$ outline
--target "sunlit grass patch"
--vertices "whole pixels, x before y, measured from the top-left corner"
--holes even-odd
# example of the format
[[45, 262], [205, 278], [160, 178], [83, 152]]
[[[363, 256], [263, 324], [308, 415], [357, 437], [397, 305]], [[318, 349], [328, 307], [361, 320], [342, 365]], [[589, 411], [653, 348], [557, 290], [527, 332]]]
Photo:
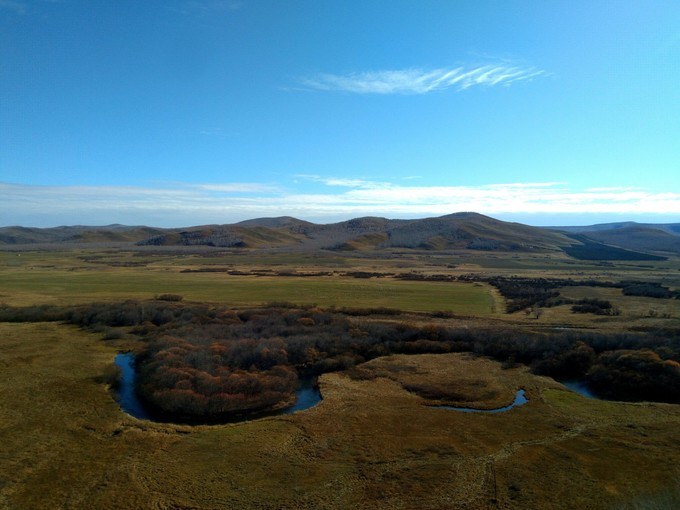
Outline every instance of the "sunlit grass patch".
[[14, 305], [24, 305], [44, 303], [79, 303], [98, 300], [144, 299], [163, 294], [177, 294], [189, 301], [217, 302], [238, 306], [243, 306], [285, 301], [305, 305], [313, 304], [326, 307], [382, 307], [410, 311], [432, 312], [442, 310], [464, 315], [486, 315], [494, 313], [497, 308], [496, 299], [488, 286], [454, 282], [436, 282], [402, 281], [387, 279], [361, 279], [341, 277], [280, 277], [234, 276], [223, 273], [183, 273], [173, 270], [150, 270], [142, 268], [113, 268], [78, 270], [31, 268], [0, 270], [2, 281], [1, 300]]

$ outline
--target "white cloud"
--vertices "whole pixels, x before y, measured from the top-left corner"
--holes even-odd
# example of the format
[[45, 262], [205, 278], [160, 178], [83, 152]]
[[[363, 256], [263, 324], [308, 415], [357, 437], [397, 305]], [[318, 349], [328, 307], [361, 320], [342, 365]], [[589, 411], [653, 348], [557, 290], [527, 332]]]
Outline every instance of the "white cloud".
[[417, 68], [356, 73], [342, 75], [325, 73], [300, 79], [301, 84], [309, 88], [328, 91], [337, 91], [364, 94], [422, 94], [449, 89], [460, 91], [476, 86], [510, 85], [514, 82], [529, 79], [546, 74], [544, 71], [531, 67], [516, 66], [504, 64], [496, 64], [473, 67], [462, 66], [429, 70]]
[[307, 174], [298, 174], [294, 177], [301, 179], [326, 184], [324, 185], [329, 186], [359, 188], [370, 187], [368, 188], [383, 187], [387, 187], [391, 185], [388, 183], [380, 183], [368, 180], [356, 178], [347, 178], [329, 177]]
[[302, 192], [277, 186], [254, 183], [176, 184], [148, 188], [128, 186], [33, 186], [0, 183], [0, 225], [51, 226], [63, 224], [103, 224], [118, 223], [160, 226], [185, 226], [212, 223], [229, 223], [255, 217], [289, 215], [320, 222], [370, 215], [398, 218], [435, 216], [464, 211], [473, 211], [501, 218], [522, 216], [537, 219], [562, 215], [589, 215], [595, 224], [605, 216], [619, 215], [619, 219], [633, 220], [648, 215], [676, 217], [680, 214], [680, 193], [647, 191], [642, 189], [597, 189], [575, 190], [564, 183], [510, 183], [479, 186], [422, 186], [400, 185], [357, 179], [305, 176], [319, 184], [312, 192]]
[[271, 193], [280, 191], [280, 188], [276, 186], [268, 185], [257, 183], [229, 183], [227, 184], [204, 184], [190, 185], [189, 187], [199, 190], [211, 191], [223, 193]]

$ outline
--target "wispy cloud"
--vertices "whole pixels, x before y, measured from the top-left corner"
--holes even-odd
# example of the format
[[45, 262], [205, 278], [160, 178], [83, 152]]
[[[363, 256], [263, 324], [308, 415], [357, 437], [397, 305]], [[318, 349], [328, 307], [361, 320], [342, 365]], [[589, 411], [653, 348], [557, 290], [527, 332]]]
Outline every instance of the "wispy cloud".
[[152, 187], [124, 186], [37, 186], [0, 183], [0, 225], [18, 224], [32, 226], [71, 224], [107, 224], [111, 223], [144, 224], [163, 226], [184, 226], [204, 223], [229, 222], [238, 214], [249, 216], [254, 204], [263, 204], [277, 188], [253, 183], [200, 184], [165, 184]]
[[358, 188], [364, 188], [387, 187], [391, 185], [388, 183], [377, 182], [358, 178], [351, 178], [331, 177], [309, 174], [297, 174], [295, 177], [299, 179], [321, 183], [327, 186]]
[[200, 184], [192, 185], [189, 187], [199, 190], [210, 191], [224, 193], [268, 193], [281, 192], [280, 187], [258, 183], [228, 183], [226, 184]]
[[630, 188], [624, 190], [607, 188], [576, 190], [563, 183], [503, 183], [480, 186], [416, 186], [352, 179], [312, 176], [295, 176], [318, 184], [313, 190], [306, 192], [297, 191], [295, 187], [249, 183], [166, 184], [153, 187], [109, 186], [37, 186], [0, 183], [0, 225], [52, 226], [62, 224], [147, 224], [157, 226], [184, 226], [211, 223], [228, 223], [256, 217], [290, 215], [313, 221], [330, 221], [368, 215], [398, 218], [436, 216], [462, 211], [473, 211], [501, 218], [532, 217], [534, 224], [546, 224], [544, 218], [569, 215], [593, 218], [592, 223], [601, 221], [605, 216], [628, 220], [650, 216], [670, 218], [680, 216], [680, 193], [659, 192]]
[[25, 15], [28, 11], [28, 6], [25, 2], [13, 0], [0, 0], [0, 9], [4, 9], [9, 10], [13, 12], [18, 15]]
[[65, 3], [69, 0], [0, 0], [0, 12], [4, 9], [12, 12], [17, 15], [23, 16], [23, 15], [40, 13], [42, 6], [49, 4], [58, 4]]
[[519, 66], [504, 64], [492, 64], [473, 67], [463, 66], [433, 69], [412, 68], [408, 69], [353, 73], [344, 75], [336, 74], [320, 74], [300, 79], [300, 83], [307, 88], [328, 91], [335, 91], [365, 94], [423, 94], [450, 89], [460, 91], [476, 86], [493, 86], [502, 85], [507, 86], [518, 81], [528, 80], [546, 74], [545, 71], [532, 67]]

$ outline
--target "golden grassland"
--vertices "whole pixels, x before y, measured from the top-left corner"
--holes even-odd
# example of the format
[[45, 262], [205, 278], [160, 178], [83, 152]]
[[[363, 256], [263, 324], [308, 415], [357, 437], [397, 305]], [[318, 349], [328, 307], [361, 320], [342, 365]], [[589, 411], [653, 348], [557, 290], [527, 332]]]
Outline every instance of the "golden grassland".
[[[680, 460], [680, 406], [607, 402], [585, 399], [549, 379], [530, 375], [525, 368], [502, 369], [497, 362], [462, 354], [381, 357], [346, 373], [325, 374], [319, 382], [325, 399], [314, 408], [291, 415], [220, 426], [180, 426], [140, 421], [121, 412], [105, 384], [98, 381], [122, 345], [114, 345], [68, 325], [46, 324], [0, 324], [0, 460], [0, 509], [74, 508], [152, 509], [285, 508], [420, 508], [424, 509], [543, 508], [547, 509], [616, 508], [633, 501], [654, 500], [678, 483]], [[416, 383], [423, 387], [448, 387], [465, 405], [486, 408], [509, 404], [519, 387], [525, 388], [530, 403], [501, 414], [472, 414], [428, 407], [432, 402], [404, 389]]]
[[[102, 341], [101, 336], [56, 323], [0, 324], [0, 510], [51, 508], [172, 509], [308, 508], [407, 509], [569, 509], [678, 508], [680, 494], [680, 405], [607, 402], [583, 398], [548, 378], [533, 376], [523, 367], [503, 370], [497, 362], [462, 354], [393, 356], [375, 359], [346, 372], [326, 374], [319, 380], [324, 399], [317, 407], [296, 414], [219, 426], [182, 426], [137, 420], [121, 411], [103, 380], [117, 352], [136, 347], [130, 340]], [[503, 315], [504, 301], [493, 287], [481, 283], [402, 281], [391, 278], [356, 279], [341, 275], [349, 270], [461, 275], [470, 273], [612, 280], [642, 278], [680, 289], [679, 261], [607, 264], [536, 255], [404, 254], [387, 258], [354, 258], [344, 255], [134, 252], [75, 248], [63, 251], [0, 252], [0, 301], [15, 306], [147, 299], [162, 293], [180, 294], [188, 301], [200, 301], [239, 307], [277, 301], [344, 307], [388, 307], [414, 312], [450, 311], [457, 315], [452, 319], [411, 316], [407, 320], [468, 326], [520, 324], [534, 328], [562, 327], [622, 331], [637, 327], [677, 326], [680, 321], [680, 301], [624, 296], [618, 288], [566, 287], [560, 290], [565, 297], [611, 299], [621, 315], [603, 317], [571, 313], [569, 305], [545, 308], [539, 317], [521, 312]], [[422, 395], [431, 389], [464, 406], [489, 409], [509, 404], [520, 386], [526, 390], [530, 403], [502, 414], [471, 414], [434, 408]], [[252, 270], [332, 271], [332, 276], [284, 277], [181, 272], [208, 267]]]

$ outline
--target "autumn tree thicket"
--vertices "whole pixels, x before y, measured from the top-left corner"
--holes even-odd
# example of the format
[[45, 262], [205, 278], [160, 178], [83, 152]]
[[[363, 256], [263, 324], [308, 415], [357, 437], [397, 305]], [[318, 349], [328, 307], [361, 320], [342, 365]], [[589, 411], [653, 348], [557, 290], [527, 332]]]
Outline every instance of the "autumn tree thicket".
[[[648, 400], [680, 403], [680, 329], [613, 334], [570, 331], [537, 332], [517, 327], [491, 325], [487, 327], [469, 328], [453, 319], [428, 324], [425, 316], [417, 316], [417, 323], [393, 310], [339, 310], [281, 304], [243, 310], [177, 301], [151, 300], [63, 307], [54, 306], [25, 309], [0, 306], [0, 320], [60, 320], [105, 333], [105, 337], [136, 336], [142, 346], [136, 356], [138, 393], [159, 414], [183, 421], [208, 421], [277, 409], [292, 404], [299, 380], [332, 371], [344, 370], [374, 358], [395, 353], [415, 354], [426, 353], [469, 352], [499, 360], [509, 367], [519, 363], [530, 366], [533, 372], [561, 380], [576, 379], [587, 381], [597, 395], [622, 400]], [[110, 330], [121, 334], [111, 336]]]

